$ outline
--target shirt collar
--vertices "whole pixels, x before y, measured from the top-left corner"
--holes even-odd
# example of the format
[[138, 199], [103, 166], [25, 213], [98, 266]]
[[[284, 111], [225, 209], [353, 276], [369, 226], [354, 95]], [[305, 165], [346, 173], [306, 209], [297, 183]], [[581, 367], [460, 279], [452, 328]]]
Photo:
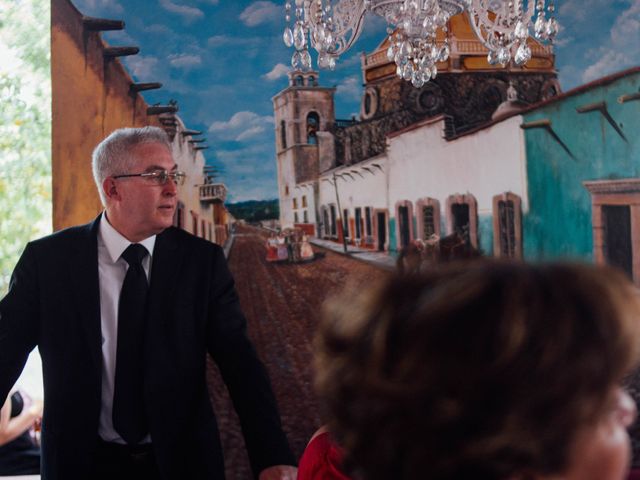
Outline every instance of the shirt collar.
[[[133, 243], [119, 233], [109, 222], [106, 216], [106, 212], [103, 212], [100, 220], [99, 231], [98, 233], [107, 249], [109, 256], [114, 263], [119, 259], [126, 248]], [[153, 252], [157, 235], [153, 235], [141, 241], [137, 242], [145, 247], [151, 256]]]

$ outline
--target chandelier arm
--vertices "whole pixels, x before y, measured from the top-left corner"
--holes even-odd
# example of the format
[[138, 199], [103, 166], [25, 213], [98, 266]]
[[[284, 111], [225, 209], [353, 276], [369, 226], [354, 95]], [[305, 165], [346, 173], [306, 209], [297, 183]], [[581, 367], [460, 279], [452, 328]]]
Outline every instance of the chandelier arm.
[[[486, 0], [469, 0], [468, 9], [467, 11], [471, 25], [477, 37], [486, 48], [493, 51], [502, 46], [509, 49], [518, 41], [514, 38], [499, 45], [495, 40], [497, 37], [508, 38], [512, 34], [516, 24], [505, 9], [509, 6], [503, 3], [502, 11], [492, 12], [495, 16], [492, 21], [489, 16], [490, 10]], [[522, 1], [515, 3], [522, 6], [522, 15], [519, 14], [515, 17], [520, 20], [529, 28], [532, 19], [535, 11], [535, 1], [529, 0], [525, 11], [524, 3]]]
[[[362, 33], [366, 11], [365, 0], [340, 0], [338, 4], [333, 9], [335, 30], [333, 33], [335, 41], [335, 49], [329, 52], [332, 55], [340, 55], [349, 49], [357, 40]], [[351, 36], [348, 35], [351, 30]], [[320, 0], [312, 0], [316, 2]]]

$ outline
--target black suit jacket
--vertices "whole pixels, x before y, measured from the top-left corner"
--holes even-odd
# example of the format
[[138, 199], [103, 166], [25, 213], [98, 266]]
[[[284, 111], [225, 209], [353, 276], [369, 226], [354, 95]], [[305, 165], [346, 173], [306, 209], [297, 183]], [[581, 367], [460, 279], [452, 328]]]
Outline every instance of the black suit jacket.
[[[246, 334], [246, 322], [221, 248], [178, 229], [170, 228], [157, 236], [151, 269], [148, 328], [145, 343], [145, 394], [150, 432], [160, 470], [164, 479], [222, 479], [225, 473], [216, 421], [209, 399], [205, 379], [205, 359], [208, 351], [219, 367], [239, 416], [254, 475], [269, 465], [294, 463], [281, 427], [274, 398], [266, 372]], [[8, 295], [0, 302], [0, 398], [5, 398], [20, 373], [31, 350], [37, 345], [42, 356], [45, 400], [42, 434], [42, 480], [63, 480], [86, 479], [95, 450], [101, 400], [101, 333], [97, 247], [98, 218], [93, 223], [64, 230], [28, 244], [13, 273]]]

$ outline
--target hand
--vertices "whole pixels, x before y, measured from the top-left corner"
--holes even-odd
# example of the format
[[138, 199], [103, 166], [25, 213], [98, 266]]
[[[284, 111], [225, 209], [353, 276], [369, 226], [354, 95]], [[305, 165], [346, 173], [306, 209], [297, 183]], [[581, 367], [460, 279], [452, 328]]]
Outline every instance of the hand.
[[259, 480], [296, 480], [297, 476], [297, 468], [293, 466], [285, 465], [276, 465], [265, 469], [261, 472], [259, 476]]

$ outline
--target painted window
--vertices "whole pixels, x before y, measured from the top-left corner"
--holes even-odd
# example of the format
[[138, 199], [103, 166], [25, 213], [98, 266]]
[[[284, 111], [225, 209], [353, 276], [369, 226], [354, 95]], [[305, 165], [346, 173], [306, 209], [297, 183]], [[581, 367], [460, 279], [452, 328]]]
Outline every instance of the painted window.
[[205, 220], [201, 220], [201, 238], [207, 239], [206, 238], [206, 224]]
[[298, 212], [294, 212], [294, 222], [295, 224], [299, 223], [299, 221]]
[[494, 256], [498, 257], [517, 258], [522, 258], [521, 211], [521, 197], [509, 192], [493, 197], [493, 216]]
[[625, 272], [636, 284], [640, 286], [640, 177], [627, 179], [584, 182], [584, 185], [591, 194], [592, 204], [592, 219], [594, 258], [597, 264], [605, 264], [614, 266]]
[[358, 239], [362, 238], [362, 209], [360, 208], [356, 208], [355, 211], [355, 237]]
[[212, 225], [210, 221], [208, 224], [208, 239], [211, 241], [213, 241], [213, 238]]
[[289, 195], [289, 189], [288, 185], [285, 185], [285, 195]]
[[449, 233], [456, 233], [462, 237], [469, 244], [474, 248], [478, 248], [478, 233], [477, 202], [474, 196], [470, 194], [462, 195], [459, 194], [450, 196], [447, 200], [447, 209]]
[[316, 134], [319, 128], [320, 124], [320, 119], [319, 115], [315, 112], [310, 112], [307, 116], [306, 126], [307, 128], [307, 144], [313, 145], [317, 145], [317, 136]]
[[437, 199], [426, 197], [418, 200], [416, 203], [417, 237], [427, 240], [434, 235], [440, 237], [441, 233], [440, 222], [440, 203]]
[[280, 125], [281, 146], [282, 150], [287, 148], [286, 135], [286, 124], [284, 120], [281, 120]]
[[334, 205], [330, 206], [331, 227], [331, 236], [336, 237], [337, 235], [336, 214], [336, 209]]
[[192, 231], [193, 235], [198, 235], [198, 216], [195, 212], [191, 211], [192, 219]]
[[413, 218], [413, 203], [407, 200], [396, 202], [395, 208], [396, 222], [396, 231], [398, 242], [398, 247], [401, 248], [408, 246], [414, 237]]
[[370, 237], [372, 234], [372, 219], [371, 215], [372, 211], [371, 207], [365, 207], [365, 232], [366, 236]]
[[343, 212], [343, 228], [344, 236], [348, 238], [350, 237], [349, 232], [349, 224], [348, 226], [349, 214], [348, 209], [344, 209]]
[[307, 199], [306, 195], [304, 196], [302, 196], [302, 206], [303, 208], [307, 208], [308, 204], [307, 206]]
[[297, 199], [298, 198], [294, 198], [292, 199], [293, 209], [297, 209], [298, 208]]
[[303, 76], [299, 75], [295, 77], [295, 85], [298, 86], [304, 86], [304, 81]]
[[308, 214], [307, 210], [304, 210], [303, 213], [303, 223], [308, 223]]
[[322, 208], [322, 210], [323, 230], [325, 238], [330, 236], [331, 234], [331, 225], [329, 221], [329, 212], [327, 207], [326, 206]]

